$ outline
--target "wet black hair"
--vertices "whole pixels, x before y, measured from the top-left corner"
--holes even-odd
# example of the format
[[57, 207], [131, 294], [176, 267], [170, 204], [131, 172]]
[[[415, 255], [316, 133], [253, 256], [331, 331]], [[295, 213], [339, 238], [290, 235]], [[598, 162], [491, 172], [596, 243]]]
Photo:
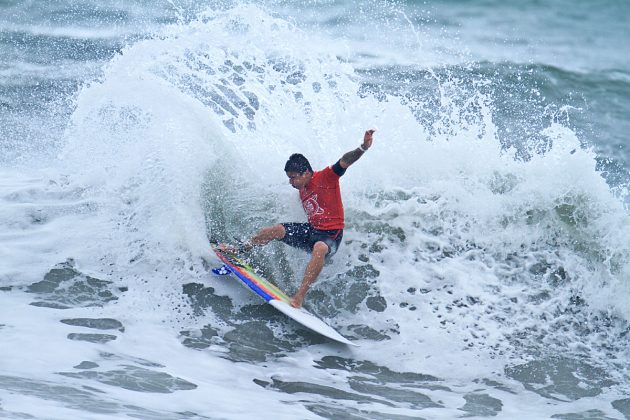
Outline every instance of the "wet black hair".
[[301, 174], [308, 170], [308, 171], [313, 172], [312, 168], [309, 162], [306, 157], [298, 153], [296, 153], [291, 155], [285, 165], [284, 172], [296, 172]]

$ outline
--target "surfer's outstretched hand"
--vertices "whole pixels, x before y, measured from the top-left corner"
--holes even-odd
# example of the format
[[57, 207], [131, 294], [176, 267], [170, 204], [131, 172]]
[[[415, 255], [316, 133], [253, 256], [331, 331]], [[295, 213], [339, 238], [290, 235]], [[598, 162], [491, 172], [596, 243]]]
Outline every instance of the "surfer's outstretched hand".
[[365, 132], [363, 140], [363, 143], [361, 147], [365, 150], [369, 149], [372, 145], [373, 141], [373, 134], [376, 130], [374, 129], [370, 129]]

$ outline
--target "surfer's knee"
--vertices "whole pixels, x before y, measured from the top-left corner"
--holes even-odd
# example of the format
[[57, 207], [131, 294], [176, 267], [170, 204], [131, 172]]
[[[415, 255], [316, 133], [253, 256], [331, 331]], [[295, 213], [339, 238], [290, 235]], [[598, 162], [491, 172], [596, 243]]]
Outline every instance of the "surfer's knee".
[[262, 246], [268, 243], [273, 240], [282, 240], [285, 235], [285, 228], [281, 225], [276, 225], [268, 227], [262, 229], [255, 235], [251, 238], [249, 242], [254, 246]]
[[275, 225], [269, 228], [273, 230], [274, 239], [278, 240], [282, 240], [285, 237], [286, 231], [283, 225], [281, 224], [277, 224], [279, 225]]
[[328, 254], [329, 250], [329, 247], [325, 242], [321, 241], [317, 241], [313, 246], [313, 251], [312, 249], [313, 254], [319, 256], [324, 257]]

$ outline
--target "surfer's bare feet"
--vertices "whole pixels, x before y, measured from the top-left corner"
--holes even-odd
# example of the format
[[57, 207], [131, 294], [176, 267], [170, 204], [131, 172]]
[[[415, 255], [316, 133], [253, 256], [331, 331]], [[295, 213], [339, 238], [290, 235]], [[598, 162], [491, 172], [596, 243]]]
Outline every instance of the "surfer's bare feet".
[[302, 306], [302, 301], [303, 299], [296, 296], [296, 297], [291, 298], [290, 303], [291, 306], [297, 309], [300, 309]]
[[239, 251], [237, 247], [227, 244], [222, 243], [218, 245], [217, 248], [223, 252], [231, 253], [234, 254], [239, 252], [237, 251]]

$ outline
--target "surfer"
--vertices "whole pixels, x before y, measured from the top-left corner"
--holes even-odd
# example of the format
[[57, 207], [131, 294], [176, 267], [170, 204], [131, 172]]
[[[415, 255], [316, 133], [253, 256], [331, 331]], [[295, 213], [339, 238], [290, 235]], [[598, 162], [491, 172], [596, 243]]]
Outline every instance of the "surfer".
[[[326, 260], [336, 253], [343, 237], [344, 221], [344, 211], [340, 191], [339, 180], [349, 166], [355, 162], [372, 146], [374, 129], [365, 132], [361, 146], [344, 154], [336, 163], [320, 171], [314, 171], [306, 157], [297, 153], [290, 156], [284, 169], [291, 186], [298, 190], [302, 204], [307, 216], [308, 223], [283, 223], [264, 228], [236, 249], [246, 251], [256, 246], [263, 246], [275, 239], [311, 253], [311, 258], [306, 267], [300, 287], [291, 299], [291, 305], [299, 309], [310, 286], [318, 277]], [[224, 245], [224, 249], [232, 248]]]

